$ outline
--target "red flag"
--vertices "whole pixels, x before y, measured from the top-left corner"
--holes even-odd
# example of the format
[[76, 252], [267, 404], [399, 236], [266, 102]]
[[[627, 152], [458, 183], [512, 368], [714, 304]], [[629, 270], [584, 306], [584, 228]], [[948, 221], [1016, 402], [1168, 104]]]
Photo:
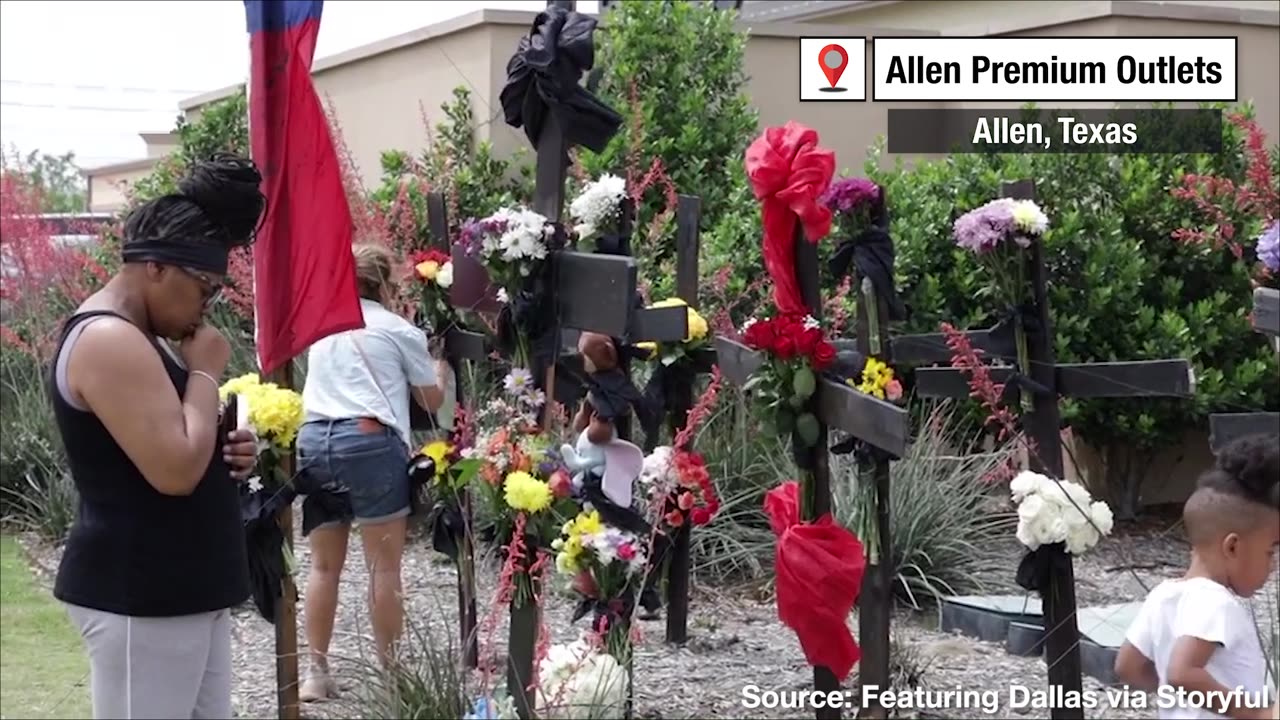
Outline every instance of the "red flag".
[[245, 0], [251, 51], [249, 106], [252, 156], [263, 174], [263, 191], [267, 199], [266, 216], [254, 247], [256, 341], [259, 364], [264, 373], [273, 372], [325, 336], [364, 326], [356, 284], [352, 251], [353, 223], [328, 122], [309, 76], [324, 3], [310, 0]]

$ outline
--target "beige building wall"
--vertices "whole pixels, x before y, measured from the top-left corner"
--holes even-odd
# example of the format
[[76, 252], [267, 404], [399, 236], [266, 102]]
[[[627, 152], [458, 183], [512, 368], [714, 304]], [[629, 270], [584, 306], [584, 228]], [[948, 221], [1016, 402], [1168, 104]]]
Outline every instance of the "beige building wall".
[[127, 189], [134, 183], [150, 174], [156, 163], [152, 158], [127, 164], [123, 164], [96, 169], [86, 172], [89, 196], [89, 212], [118, 212], [127, 205]]
[[[484, 10], [315, 61], [313, 81], [322, 103], [334, 110], [342, 138], [358, 166], [366, 188], [376, 188], [381, 179], [381, 153], [392, 149], [416, 153], [429, 146], [431, 129], [444, 118], [440, 106], [451, 100], [455, 87], [466, 86], [471, 90], [472, 113], [477, 122], [477, 139], [492, 141], [496, 153], [506, 155], [527, 144], [522, 132], [505, 125], [498, 97], [504, 82], [506, 64], [520, 37], [527, 32], [536, 14], [522, 11]], [[191, 98], [179, 104], [189, 121], [197, 119], [203, 106], [234, 94], [241, 86], [232, 86]]]
[[146, 153], [148, 158], [160, 158], [169, 155], [177, 149], [180, 139], [176, 132], [158, 132], [154, 133], [139, 133], [146, 144]]

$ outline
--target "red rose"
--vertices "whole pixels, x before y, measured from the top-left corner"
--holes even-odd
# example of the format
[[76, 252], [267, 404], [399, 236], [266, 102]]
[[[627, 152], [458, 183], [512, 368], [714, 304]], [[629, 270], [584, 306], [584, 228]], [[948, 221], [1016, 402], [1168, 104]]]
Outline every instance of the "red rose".
[[773, 325], [768, 321], [758, 321], [747, 328], [744, 334], [744, 342], [747, 346], [757, 350], [767, 350], [772, 347], [775, 339], [775, 335]]
[[694, 508], [691, 513], [691, 523], [696, 526], [700, 526], [708, 524], [711, 519], [711, 512], [706, 508]]
[[626, 561], [630, 561], [635, 557], [636, 553], [635, 549], [631, 543], [624, 543], [618, 547], [617, 554], [620, 559]]
[[666, 523], [675, 528], [682, 527], [684, 520], [683, 514], [677, 510], [669, 512], [665, 516]]
[[798, 337], [797, 344], [799, 353], [806, 356], [810, 356], [817, 344], [823, 340], [823, 334], [821, 330], [817, 328], [809, 328], [801, 331]]
[[784, 360], [790, 359], [796, 355], [796, 343], [795, 336], [784, 336], [778, 337], [772, 348], [772, 352], [780, 358]]
[[815, 346], [811, 356], [813, 366], [816, 371], [823, 371], [830, 367], [836, 358], [836, 351], [833, 345], [825, 341], [821, 341]]
[[552, 492], [554, 497], [558, 499], [562, 499], [570, 496], [572, 492], [572, 484], [570, 479], [566, 473], [558, 470], [553, 473], [548, 481], [548, 485]]

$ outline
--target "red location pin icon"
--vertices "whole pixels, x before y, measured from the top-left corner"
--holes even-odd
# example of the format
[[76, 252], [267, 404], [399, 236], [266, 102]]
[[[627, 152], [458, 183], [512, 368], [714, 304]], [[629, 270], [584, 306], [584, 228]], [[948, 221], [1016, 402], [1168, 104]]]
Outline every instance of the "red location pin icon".
[[821, 49], [819, 56], [820, 65], [831, 86], [834, 88], [848, 63], [848, 55], [844, 48], [836, 44], [829, 44]]

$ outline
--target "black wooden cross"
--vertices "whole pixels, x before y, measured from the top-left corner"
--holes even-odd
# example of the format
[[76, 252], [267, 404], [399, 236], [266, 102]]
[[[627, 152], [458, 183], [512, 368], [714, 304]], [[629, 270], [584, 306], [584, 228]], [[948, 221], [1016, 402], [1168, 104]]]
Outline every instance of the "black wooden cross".
[[[666, 568], [666, 595], [667, 607], [665, 639], [668, 643], [684, 644], [688, 639], [689, 580], [691, 555], [691, 523], [683, 523], [669, 540]], [[698, 196], [679, 195], [677, 201], [676, 220], [677, 224], [676, 271], [677, 295], [696, 311], [699, 307], [699, 273], [701, 200]], [[668, 412], [668, 425], [673, 438], [687, 425], [689, 413], [694, 405], [694, 389], [691, 383], [683, 382], [674, 392]], [[657, 438], [645, 438], [650, 451], [657, 445]], [[708, 351], [709, 358], [708, 367], [714, 360], [714, 351]], [[687, 449], [692, 450], [691, 437]]]
[[[868, 461], [858, 463], [858, 483], [871, 483], [875, 498], [875, 539], [861, 538], [864, 542], [871, 541], [879, 549], [874, 563], [869, 557], [858, 600], [859, 640], [862, 651], [858, 672], [859, 686], [864, 688], [873, 686], [883, 691], [890, 686], [890, 629], [894, 600], [892, 591], [895, 569], [890, 521], [891, 459], [882, 453], [872, 453]], [[879, 297], [870, 279], [861, 276], [853, 265], [853, 287], [859, 289], [856, 322], [856, 349], [865, 358], [873, 358], [888, 363], [892, 353], [889, 325], [890, 305], [887, 298]], [[887, 710], [879, 700], [881, 694], [877, 692], [875, 701], [869, 702], [863, 692], [861, 699], [859, 717], [872, 718], [887, 718]]]
[[[458, 539], [457, 590], [459, 617], [459, 630], [465, 667], [474, 668], [478, 666], [478, 652], [477, 613], [472, 513], [470, 494], [465, 487], [456, 491], [465, 529], [462, 537]], [[465, 404], [464, 385], [461, 371], [463, 363], [483, 362], [489, 353], [485, 335], [454, 327], [444, 328], [432, 328], [437, 332], [443, 332], [445, 354], [450, 364], [454, 376], [455, 406], [461, 409]], [[447, 209], [444, 197], [439, 191], [427, 194], [427, 210], [430, 245], [448, 250], [450, 244]]]
[[[564, 127], [556, 108], [542, 107], [542, 125], [533, 144], [536, 151], [535, 186], [532, 210], [545, 217], [555, 229], [548, 258], [555, 315], [551, 348], [563, 348], [561, 330], [572, 329], [602, 333], [612, 337], [664, 341], [682, 340], [687, 334], [687, 313], [681, 308], [638, 310], [634, 305], [638, 273], [634, 258], [565, 250], [566, 234], [561, 223], [564, 204], [571, 127]], [[534, 602], [510, 609], [507, 686], [520, 717], [527, 720], [535, 707], [534, 689], [529, 686], [532, 679], [540, 610]], [[475, 311], [495, 313], [502, 310], [484, 267], [457, 245], [451, 250], [455, 277], [450, 300], [457, 307]], [[552, 358], [545, 375], [534, 380], [549, 398], [543, 416], [544, 428], [556, 395], [555, 370], [559, 358]], [[534, 85], [560, 77], [558, 72], [569, 67], [558, 63], [544, 77], [535, 69]], [[549, 0], [547, 5], [574, 11], [574, 0]], [[527, 111], [534, 98], [517, 98]], [[556, 62], [559, 48], [546, 48]], [[528, 86], [525, 93], [539, 93], [540, 88]], [[504, 88], [504, 107], [508, 93]]]
[[[1251, 412], [1247, 413], [1226, 413], [1210, 415], [1210, 443], [1215, 454], [1235, 440], [1249, 435], [1266, 434], [1280, 441], [1280, 412]], [[1280, 290], [1269, 288], [1256, 288], [1254, 294], [1254, 329], [1268, 337], [1280, 352]]]
[[[1173, 360], [1072, 364], [1055, 363], [1053, 332], [1047, 296], [1047, 276], [1041, 243], [1035, 240], [1027, 250], [1028, 275], [1032, 284], [1035, 311], [1040, 330], [1028, 338], [1029, 379], [1047, 389], [1047, 393], [1033, 393], [1033, 409], [1023, 417], [1024, 432], [1034, 444], [1035, 451], [1027, 454], [1030, 470], [1055, 478], [1064, 477], [1058, 403], [1058, 395], [1082, 398], [1193, 397], [1195, 377], [1187, 360]], [[1069, 554], [1059, 567], [1065, 568], [1050, 579], [1050, 587], [1042, 592], [1046, 630], [1045, 647], [1050, 685], [1067, 696], [1081, 692], [1081, 665], [1073, 574]], [[903, 336], [896, 339], [891, 353], [896, 364], [905, 365], [951, 361], [951, 353], [942, 334]], [[915, 392], [923, 397], [969, 398], [971, 390], [963, 370], [949, 368], [920, 368], [915, 370]], [[1003, 382], [1014, 376], [1016, 359], [988, 330], [966, 333], [972, 345], [990, 357], [998, 357], [1009, 366], [991, 368], [990, 375], [995, 382]], [[1035, 199], [1034, 182], [1026, 180], [1003, 185], [1001, 196], [1016, 199]], [[1083, 719], [1082, 708], [1051, 708], [1053, 720]], [[1009, 381], [1005, 386], [1007, 393], [1018, 392], [1017, 384]]]
[[[828, 427], [833, 427], [893, 457], [902, 457], [907, 446], [909, 429], [909, 415], [906, 410], [841, 383], [824, 377], [819, 382], [809, 408], [819, 420], [818, 441], [812, 448], [806, 448], [797, 441], [796, 452], [809, 454], [804, 463], [813, 469], [813, 497], [806, 503], [808, 510], [804, 519], [811, 521], [831, 511]], [[806, 240], [798, 225], [795, 236], [796, 272], [802, 299], [815, 319], [821, 320], [822, 304], [819, 280], [819, 261], [816, 246]], [[765, 360], [761, 354], [733, 340], [716, 337], [717, 362], [728, 380], [744, 385]], [[824, 693], [839, 690], [839, 682], [831, 670], [824, 667], [814, 667], [814, 689]], [[841, 717], [841, 709], [824, 707], [816, 710], [816, 716], [821, 720]]]

